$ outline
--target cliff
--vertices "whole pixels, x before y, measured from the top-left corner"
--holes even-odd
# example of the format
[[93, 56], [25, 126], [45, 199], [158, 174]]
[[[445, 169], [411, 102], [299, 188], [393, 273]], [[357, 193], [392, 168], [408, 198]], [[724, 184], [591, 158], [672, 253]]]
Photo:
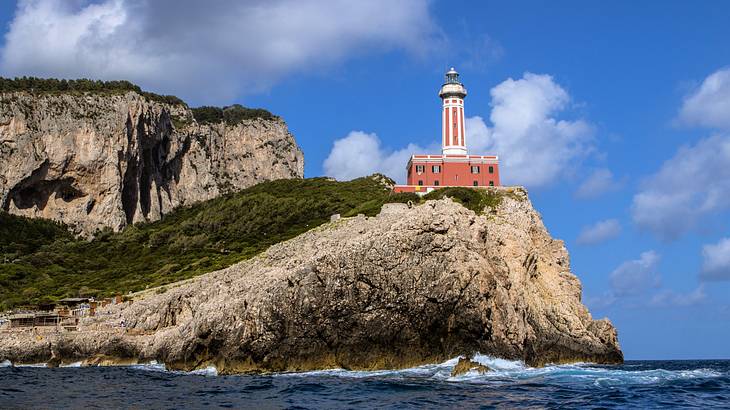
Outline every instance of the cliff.
[[[477, 352], [509, 359], [520, 359], [531, 365], [580, 361], [619, 364], [623, 359], [615, 329], [607, 319], [594, 320], [581, 301], [581, 282], [570, 272], [569, 256], [562, 241], [552, 239], [522, 189], [497, 188], [490, 190], [493, 200], [480, 215], [447, 198], [418, 205], [386, 204], [377, 217], [361, 216], [336, 220], [269, 248], [266, 252], [225, 269], [138, 296], [136, 300], [82, 321], [79, 331], [55, 333], [11, 332], [0, 334], [0, 359], [22, 362], [85, 360], [89, 363], [123, 363], [158, 360], [175, 369], [191, 369], [214, 365], [222, 372], [305, 370], [338, 367], [357, 369], [397, 368], [442, 361], [455, 356]], [[118, 327], [123, 318], [127, 329]]]
[[275, 117], [246, 119], [234, 124], [225, 122], [201, 124], [195, 121], [192, 110], [181, 102], [158, 100], [135, 91], [108, 93], [31, 93], [20, 91], [0, 92], [0, 208], [13, 214], [51, 219], [65, 223], [87, 236], [105, 227], [118, 231], [128, 224], [156, 220], [176, 207], [209, 199], [268, 180], [303, 177], [303, 155], [283, 121]]

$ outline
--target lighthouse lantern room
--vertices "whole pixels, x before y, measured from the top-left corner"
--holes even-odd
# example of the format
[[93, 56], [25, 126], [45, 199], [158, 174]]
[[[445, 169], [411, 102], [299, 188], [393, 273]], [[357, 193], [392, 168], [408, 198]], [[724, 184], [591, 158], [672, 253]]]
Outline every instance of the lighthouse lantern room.
[[499, 165], [497, 156], [489, 155], [469, 155], [467, 151], [464, 115], [464, 99], [468, 93], [459, 78], [459, 73], [452, 67], [445, 75], [445, 81], [438, 94], [442, 101], [442, 153], [438, 155], [412, 155], [407, 166], [407, 185], [395, 185], [394, 191], [399, 192], [407, 192], [426, 193], [441, 187], [451, 186], [474, 187], [499, 186]]

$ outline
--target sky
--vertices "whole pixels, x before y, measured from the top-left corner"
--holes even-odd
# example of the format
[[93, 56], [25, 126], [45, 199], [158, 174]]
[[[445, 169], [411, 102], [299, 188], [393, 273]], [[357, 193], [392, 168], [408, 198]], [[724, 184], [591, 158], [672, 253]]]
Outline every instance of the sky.
[[730, 2], [720, 0], [643, 2], [627, 1], [473, 1], [372, 0], [368, 2], [291, 0], [253, 1], [124, 0], [0, 1], [0, 77], [29, 75], [62, 78], [129, 79], [149, 91], [180, 96], [193, 106], [238, 104], [265, 108], [283, 117], [305, 153], [305, 177], [328, 175], [344, 180], [380, 171], [402, 182], [408, 157], [414, 153], [438, 153], [441, 128], [439, 90], [446, 69], [456, 67], [469, 93], [465, 100], [467, 145], [471, 153], [500, 155], [502, 183], [526, 186], [552, 237], [564, 240], [571, 256], [572, 270], [583, 282], [583, 298], [594, 318], [609, 317], [616, 327], [626, 359], [689, 359], [730, 358], [730, 178]]

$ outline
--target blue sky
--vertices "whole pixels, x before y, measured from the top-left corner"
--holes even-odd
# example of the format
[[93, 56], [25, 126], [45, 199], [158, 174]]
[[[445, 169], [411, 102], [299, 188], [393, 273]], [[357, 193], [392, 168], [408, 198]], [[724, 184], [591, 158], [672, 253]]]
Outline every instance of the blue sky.
[[[0, 76], [31, 75], [60, 77], [127, 78], [152, 91], [179, 95], [192, 105], [237, 103], [266, 108], [284, 118], [305, 153], [306, 177], [330, 174], [342, 178], [381, 170], [399, 178], [408, 154], [439, 144], [440, 124], [438, 90], [447, 67], [456, 66], [469, 92], [466, 102], [468, 144], [474, 153], [500, 154], [505, 181], [526, 185], [552, 236], [566, 241], [574, 272], [584, 284], [584, 299], [595, 318], [608, 316], [616, 326], [627, 359], [730, 358], [730, 182], [730, 3], [723, 1], [688, 2], [582, 1], [455, 2], [407, 0], [396, 2], [335, 2], [293, 1], [236, 3], [212, 2], [203, 7], [190, 2], [119, 0], [60, 2], [56, 1], [0, 2], [0, 22], [3, 32]], [[364, 155], [377, 159], [367, 166], [356, 161]]]

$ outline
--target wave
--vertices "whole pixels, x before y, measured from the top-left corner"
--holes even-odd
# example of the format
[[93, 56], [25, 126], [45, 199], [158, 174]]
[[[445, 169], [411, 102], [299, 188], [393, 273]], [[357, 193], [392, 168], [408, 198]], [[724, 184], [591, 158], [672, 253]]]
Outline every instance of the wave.
[[471, 359], [493, 370], [483, 374], [473, 371], [457, 376], [451, 376], [451, 372], [460, 358], [456, 357], [439, 364], [432, 364], [398, 370], [356, 371], [336, 369], [294, 373], [280, 373], [275, 376], [285, 377], [333, 376], [348, 378], [390, 378], [394, 379], [417, 378], [459, 383], [520, 383], [538, 380], [543, 383], [553, 382], [562, 384], [569, 383], [592, 383], [597, 386], [605, 386], [635, 384], [655, 384], [675, 380], [722, 377], [723, 373], [707, 368], [687, 370], [667, 370], [663, 369], [629, 370], [621, 366], [604, 366], [588, 363], [577, 363], [565, 365], [551, 365], [539, 368], [527, 366], [524, 362], [507, 360], [485, 355], [477, 354]]
[[23, 368], [21, 367], [36, 368], [43, 368], [48, 367], [46, 363], [36, 363], [34, 364], [15, 364], [11, 365], [14, 367], [18, 367]]
[[128, 367], [135, 369], [149, 371], [162, 372], [175, 374], [192, 375], [213, 376], [217, 376], [218, 372], [215, 366], [209, 366], [205, 368], [188, 371], [168, 370], [164, 363], [160, 363], [156, 361], [150, 361], [152, 362], [141, 364], [131, 365]]
[[[273, 377], [299, 378], [312, 377], [335, 377], [353, 379], [375, 378], [397, 380], [432, 380], [450, 383], [493, 384], [506, 384], [538, 382], [543, 383], [569, 384], [571, 383], [592, 384], [598, 387], [609, 387], [623, 385], [650, 385], [679, 380], [727, 377], [729, 373], [706, 368], [672, 370], [631, 364], [614, 366], [585, 363], [578, 363], [562, 365], [550, 365], [543, 367], [531, 367], [520, 361], [507, 360], [487, 355], [475, 354], [472, 360], [488, 367], [492, 370], [483, 374], [473, 371], [455, 377], [450, 374], [460, 358], [456, 357], [441, 363], [424, 365], [410, 368], [393, 370], [357, 371], [342, 369], [333, 369], [303, 372], [274, 373]], [[147, 363], [123, 366], [138, 370], [184, 375], [217, 376], [219, 371], [213, 366], [191, 371], [168, 370], [163, 362], [152, 361]], [[46, 363], [17, 365], [17, 367], [46, 367]], [[82, 367], [81, 361], [60, 366], [63, 367]], [[0, 368], [13, 366], [11, 361], [0, 362]]]

